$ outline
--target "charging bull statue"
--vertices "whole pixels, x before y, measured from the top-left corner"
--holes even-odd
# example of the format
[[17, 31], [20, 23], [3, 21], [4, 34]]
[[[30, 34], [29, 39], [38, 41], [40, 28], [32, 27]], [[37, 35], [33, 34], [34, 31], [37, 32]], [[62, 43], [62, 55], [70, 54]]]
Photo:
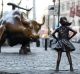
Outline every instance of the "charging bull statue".
[[29, 46], [30, 42], [37, 40], [39, 37], [38, 32], [43, 24], [44, 24], [45, 20], [45, 17], [43, 17], [43, 23], [41, 24], [33, 20], [28, 21], [26, 20], [25, 19], [22, 12], [19, 11], [15, 9], [16, 10], [13, 10], [9, 13], [4, 16], [0, 19], [0, 48], [4, 43], [7, 38], [7, 41], [9, 46], [13, 46], [19, 44], [21, 44], [21, 47], [19, 51], [20, 54], [27, 54], [28, 50], [29, 52], [30, 50]]

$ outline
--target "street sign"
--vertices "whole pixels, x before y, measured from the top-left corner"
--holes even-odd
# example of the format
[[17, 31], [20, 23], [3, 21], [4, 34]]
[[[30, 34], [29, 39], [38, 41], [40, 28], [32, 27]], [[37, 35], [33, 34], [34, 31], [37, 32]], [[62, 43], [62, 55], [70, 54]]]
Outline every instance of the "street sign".
[[58, 5], [53, 6], [55, 5], [49, 5], [48, 8], [49, 15], [58, 15]]

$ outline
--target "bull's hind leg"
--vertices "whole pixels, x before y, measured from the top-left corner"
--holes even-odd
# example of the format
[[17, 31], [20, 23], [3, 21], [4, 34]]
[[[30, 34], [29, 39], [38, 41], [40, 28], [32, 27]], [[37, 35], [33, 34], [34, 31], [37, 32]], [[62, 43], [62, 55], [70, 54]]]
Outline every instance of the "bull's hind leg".
[[4, 33], [1, 38], [0, 43], [0, 54], [1, 52], [1, 47], [4, 43], [6, 39], [6, 34]]

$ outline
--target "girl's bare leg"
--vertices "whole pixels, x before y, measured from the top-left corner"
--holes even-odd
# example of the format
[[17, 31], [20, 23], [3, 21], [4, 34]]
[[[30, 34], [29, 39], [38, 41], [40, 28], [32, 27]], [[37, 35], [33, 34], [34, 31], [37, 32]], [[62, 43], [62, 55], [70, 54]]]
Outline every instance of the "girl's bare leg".
[[58, 55], [56, 67], [56, 71], [59, 71], [59, 67], [61, 59], [62, 52], [60, 51], [58, 51]]
[[70, 71], [73, 71], [72, 60], [71, 56], [69, 51], [67, 52], [66, 53], [70, 66]]

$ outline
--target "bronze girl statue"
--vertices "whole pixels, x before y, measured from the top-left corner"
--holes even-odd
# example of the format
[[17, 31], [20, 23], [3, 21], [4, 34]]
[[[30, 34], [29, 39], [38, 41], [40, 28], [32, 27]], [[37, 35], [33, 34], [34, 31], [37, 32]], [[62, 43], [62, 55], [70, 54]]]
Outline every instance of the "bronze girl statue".
[[[72, 24], [68, 22], [66, 17], [62, 17], [61, 16], [60, 21], [61, 26], [55, 30], [53, 34], [52, 35], [57, 41], [56, 46], [54, 48], [58, 53], [58, 55], [56, 67], [56, 71], [59, 71], [59, 66], [61, 59], [62, 52], [66, 52], [67, 57], [70, 65], [70, 71], [73, 71], [72, 61], [71, 57], [70, 52], [75, 50], [75, 48], [71, 42], [69, 41], [72, 37], [76, 35], [77, 32], [70, 28], [69, 26]], [[70, 31], [73, 32], [73, 35], [70, 36], [69, 33]], [[54, 34], [58, 33], [58, 37]]]

